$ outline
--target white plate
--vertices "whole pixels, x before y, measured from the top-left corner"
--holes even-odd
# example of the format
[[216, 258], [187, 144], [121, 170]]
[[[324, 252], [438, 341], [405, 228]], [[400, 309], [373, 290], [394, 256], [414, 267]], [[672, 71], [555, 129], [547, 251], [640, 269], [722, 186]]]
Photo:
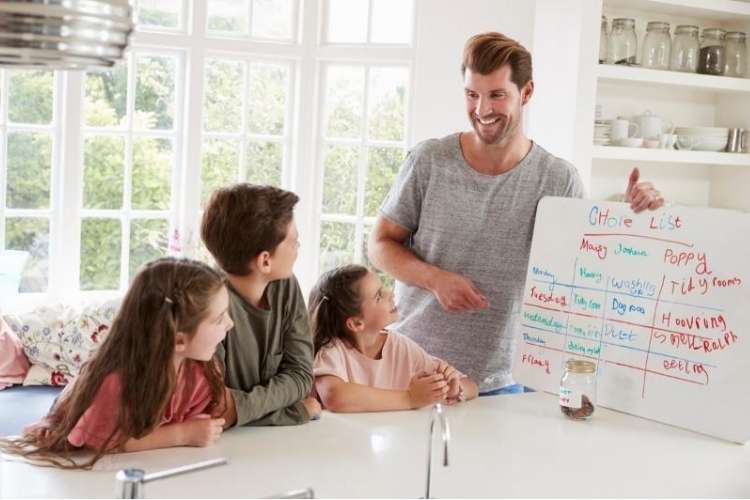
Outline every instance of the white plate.
[[675, 134], [682, 135], [718, 136], [722, 135], [724, 136], [728, 136], [729, 129], [720, 127], [676, 127], [674, 131]]

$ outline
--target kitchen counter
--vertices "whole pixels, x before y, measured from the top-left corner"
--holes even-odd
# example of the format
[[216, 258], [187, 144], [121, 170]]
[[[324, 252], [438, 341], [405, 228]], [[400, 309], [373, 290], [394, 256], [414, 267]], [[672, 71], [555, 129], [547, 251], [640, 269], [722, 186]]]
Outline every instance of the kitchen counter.
[[[451, 428], [450, 467], [442, 468], [437, 424], [434, 451], [432, 496], [441, 497], [665, 497], [750, 497], [750, 448], [599, 407], [591, 421], [572, 421], [561, 415], [556, 397], [542, 392], [482, 398], [446, 409]], [[424, 495], [429, 409], [417, 411], [359, 414], [334, 414], [325, 412], [320, 420], [298, 427], [239, 428], [226, 432], [217, 444], [208, 448], [181, 448], [108, 456], [101, 460], [93, 471], [66, 471], [36, 467], [14, 460], [0, 461], [0, 497], [111, 497], [115, 490], [114, 472], [124, 467], [139, 467], [148, 472], [223, 456], [229, 459], [228, 465], [144, 485], [147, 497], [261, 497], [312, 486], [317, 497], [419, 497]]]

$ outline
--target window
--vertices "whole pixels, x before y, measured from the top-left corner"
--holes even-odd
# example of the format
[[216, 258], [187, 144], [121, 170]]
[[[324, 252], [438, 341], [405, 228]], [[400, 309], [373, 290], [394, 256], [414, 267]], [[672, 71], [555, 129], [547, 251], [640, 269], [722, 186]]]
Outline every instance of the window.
[[207, 8], [206, 29], [210, 36], [229, 36], [281, 42], [296, 42], [296, 23], [299, 0], [208, 0]]
[[177, 102], [178, 93], [177, 82], [181, 80], [181, 56], [176, 53], [153, 52], [137, 49], [130, 54], [126, 62], [107, 72], [87, 73], [84, 81], [83, 187], [80, 241], [80, 290], [102, 290], [123, 289], [141, 264], [166, 253], [168, 233], [173, 205], [179, 120]]
[[[205, 258], [198, 231], [202, 208], [213, 189], [238, 181], [272, 184], [297, 192], [301, 199], [296, 213], [302, 245], [296, 270], [304, 289], [309, 287], [321, 271], [345, 262], [366, 262], [366, 240], [380, 204], [391, 186], [405, 153], [412, 62], [413, 1], [363, 0], [133, 0], [138, 25], [125, 61], [108, 70], [85, 73], [15, 70], [0, 73], [0, 248], [29, 252], [16, 303], [33, 305], [35, 301], [71, 300], [76, 292], [123, 292], [140, 264], [168, 253]], [[353, 53], [351, 43], [361, 43]]]
[[325, 90], [321, 146], [323, 185], [319, 267], [321, 272], [348, 262], [366, 263], [366, 240], [379, 208], [394, 181], [405, 152], [406, 109], [409, 80], [409, 68], [404, 66], [362, 65], [348, 65], [331, 63], [326, 66], [323, 86]]
[[289, 162], [291, 145], [289, 129], [290, 115], [292, 107], [291, 84], [294, 78], [294, 64], [287, 62], [209, 56], [205, 64], [202, 165], [202, 204], [206, 202], [211, 192], [220, 186], [239, 181], [289, 187]]
[[[187, 9], [185, 4], [185, 0], [136, 0], [135, 5], [137, 29], [145, 31], [173, 31], [184, 32], [186, 28], [186, 17]], [[191, 0], [187, 3], [193, 3]]]
[[414, 4], [413, 0], [327, 0], [327, 17], [325, 39], [329, 44], [372, 44], [411, 45], [413, 34], [413, 18]]
[[52, 222], [58, 194], [53, 188], [53, 176], [57, 170], [56, 137], [58, 120], [55, 113], [56, 95], [56, 75], [50, 71], [13, 70], [0, 72], [0, 135], [3, 139], [0, 154], [0, 248], [26, 252], [19, 290], [23, 292], [46, 292], [49, 286], [50, 268], [49, 259]]

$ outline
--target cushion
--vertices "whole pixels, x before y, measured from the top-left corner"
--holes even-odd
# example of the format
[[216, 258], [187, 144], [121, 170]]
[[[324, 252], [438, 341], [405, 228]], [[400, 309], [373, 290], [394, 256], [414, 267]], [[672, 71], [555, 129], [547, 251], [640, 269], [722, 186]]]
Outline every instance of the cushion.
[[78, 375], [82, 364], [87, 361], [106, 337], [115, 315], [121, 299], [117, 298], [103, 302], [89, 304], [81, 309], [67, 306], [42, 307], [21, 316], [6, 316], [5, 318], [13, 331], [17, 334], [32, 366], [24, 380], [24, 385], [65, 385]]
[[22, 383], [30, 367], [29, 361], [24, 353], [22, 344], [19, 338], [0, 317], [0, 390], [12, 385]]

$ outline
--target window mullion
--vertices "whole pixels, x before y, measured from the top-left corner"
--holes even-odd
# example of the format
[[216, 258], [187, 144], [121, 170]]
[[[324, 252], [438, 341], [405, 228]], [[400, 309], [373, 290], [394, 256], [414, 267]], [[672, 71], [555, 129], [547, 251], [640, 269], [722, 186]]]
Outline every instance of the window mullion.
[[137, 88], [138, 73], [137, 68], [139, 51], [132, 51], [130, 58], [130, 63], [128, 67], [127, 114], [127, 125], [123, 179], [123, 190], [122, 211], [119, 218], [121, 223], [120, 276], [118, 289], [123, 290], [127, 289], [129, 274], [130, 216], [132, 201], [132, 179], [135, 136], [133, 130], [135, 114], [135, 95]]
[[373, 0], [368, 0], [367, 24], [367, 30], [366, 43], [371, 43], [372, 34], [373, 12]]
[[59, 297], [75, 296], [79, 290], [81, 241], [81, 223], [80, 212], [82, 205], [83, 179], [84, 175], [83, 148], [83, 118], [85, 73], [72, 71], [58, 73], [58, 78], [65, 80], [58, 86], [65, 90], [59, 94], [62, 102], [56, 103], [56, 110], [61, 112], [55, 117], [60, 131], [55, 138], [60, 144], [54, 148], [62, 153], [58, 159], [59, 163], [57, 169], [59, 182], [55, 183], [60, 192], [58, 204], [59, 210], [54, 209], [50, 226], [50, 290]]
[[295, 128], [293, 134], [297, 139], [291, 151], [292, 179], [291, 189], [301, 197], [296, 213], [301, 246], [295, 270], [303, 290], [309, 290], [315, 281], [319, 251], [319, 233], [322, 192], [322, 154], [319, 149], [321, 137], [319, 119], [322, 108], [323, 93], [321, 83], [324, 65], [317, 60], [320, 38], [319, 26], [322, 16], [324, 0], [304, 0], [300, 5], [302, 55], [295, 72], [293, 101], [295, 105], [294, 118], [290, 125]]
[[0, 70], [0, 249], [6, 249], [5, 235], [6, 203], [7, 179], [7, 141], [8, 131], [7, 127], [8, 93], [8, 75], [7, 70]]
[[359, 160], [358, 163], [356, 208], [357, 222], [355, 228], [354, 261], [358, 263], [362, 262], [363, 225], [362, 220], [364, 213], [364, 200], [368, 155], [367, 140], [368, 134], [367, 130], [368, 124], [369, 90], [370, 72], [370, 67], [365, 67], [362, 117], [361, 120], [361, 136]]
[[180, 186], [181, 200], [177, 225], [180, 239], [180, 245], [183, 255], [195, 258], [198, 254], [200, 235], [200, 224], [199, 215], [202, 187], [202, 161], [201, 154], [202, 150], [203, 108], [206, 62], [205, 50], [199, 47], [189, 50], [188, 55], [185, 80], [187, 84], [184, 90], [186, 101], [183, 124], [182, 137], [186, 137], [186, 144], [182, 149], [184, 153]]

